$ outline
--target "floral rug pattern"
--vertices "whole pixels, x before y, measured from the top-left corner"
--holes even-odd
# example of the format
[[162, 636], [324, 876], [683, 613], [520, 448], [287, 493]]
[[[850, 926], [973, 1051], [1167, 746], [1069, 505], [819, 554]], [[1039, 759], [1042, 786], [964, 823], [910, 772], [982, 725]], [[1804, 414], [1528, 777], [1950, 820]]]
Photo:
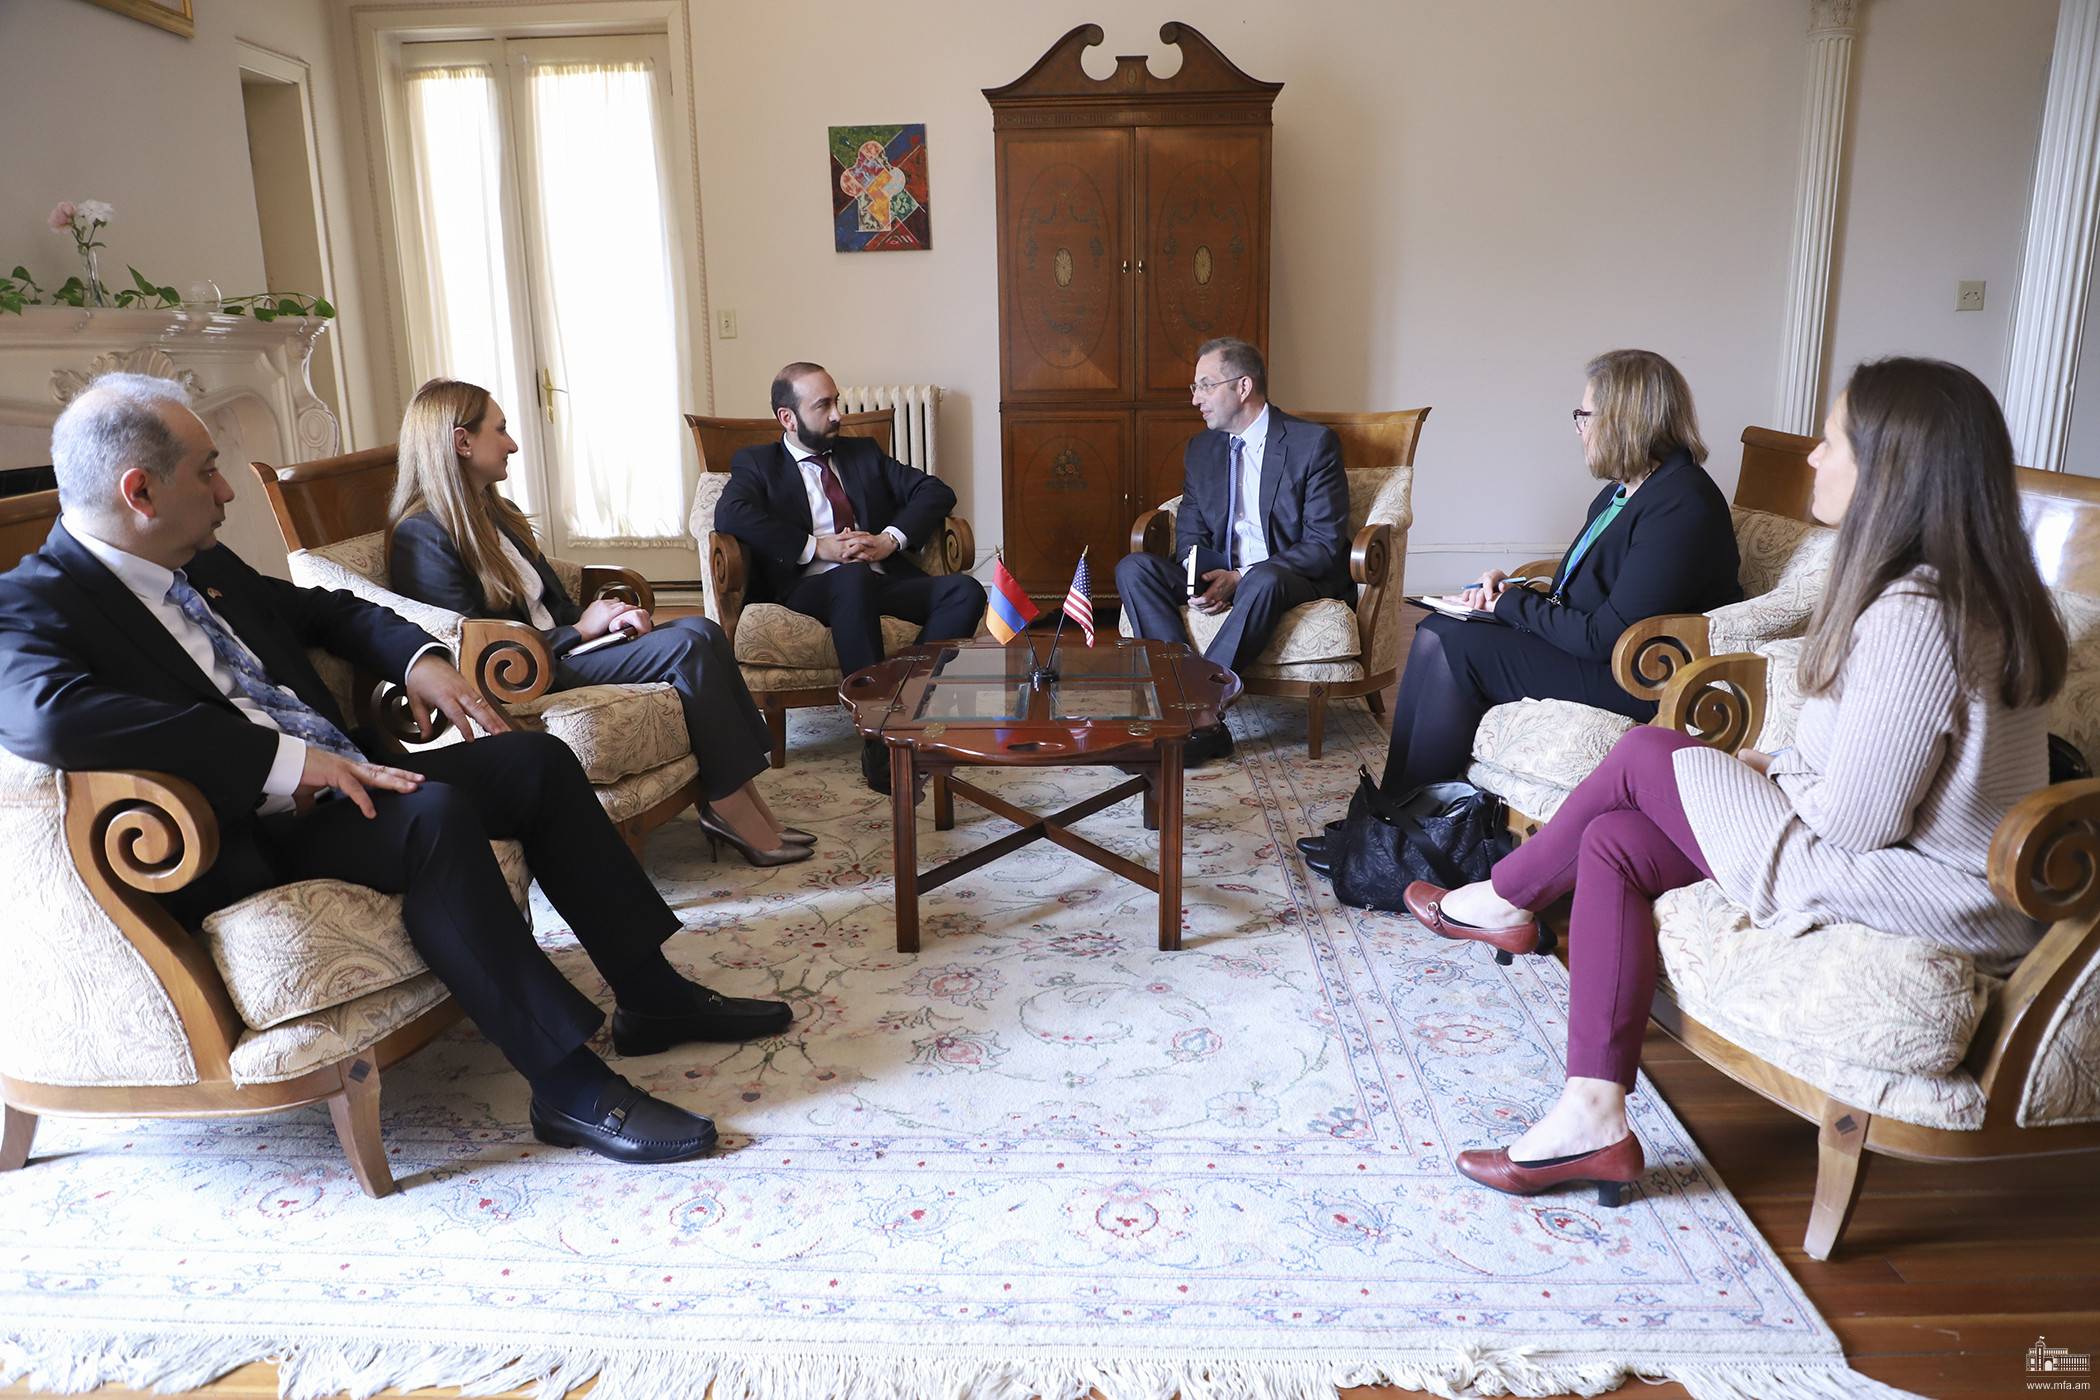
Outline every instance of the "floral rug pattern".
[[[1184, 949], [1156, 951], [1153, 895], [1041, 842], [924, 897], [920, 954], [893, 951], [887, 803], [859, 785], [856, 742], [838, 715], [798, 713], [787, 767], [761, 779], [773, 808], [821, 837], [815, 860], [767, 871], [713, 860], [689, 819], [651, 836], [648, 865], [689, 926], [669, 945], [674, 960], [719, 990], [792, 1000], [797, 1023], [780, 1039], [613, 1062], [630, 1079], [717, 1119], [724, 1150], [704, 1162], [641, 1170], [533, 1142], [522, 1082], [465, 1027], [385, 1075], [383, 1130], [403, 1192], [379, 1202], [358, 1193], [322, 1109], [227, 1122], [46, 1120], [30, 1168], [0, 1179], [0, 1376], [204, 1378], [213, 1367], [273, 1354], [294, 1394], [417, 1383], [601, 1382], [597, 1394], [839, 1394], [852, 1376], [898, 1393], [1163, 1395], [1205, 1377], [1211, 1394], [1316, 1394], [1378, 1376], [1459, 1393], [1595, 1392], [1633, 1372], [1676, 1375], [1701, 1394], [1863, 1394], [1877, 1388], [1843, 1369], [1833, 1337], [1653, 1091], [1632, 1100], [1652, 1171], [1628, 1207], [1605, 1210], [1585, 1193], [1516, 1200], [1471, 1185], [1451, 1168], [1460, 1149], [1505, 1143], [1550, 1100], [1561, 1073], [1567, 981], [1551, 958], [1496, 967], [1485, 950], [1436, 941], [1404, 917], [1340, 909], [1291, 847], [1342, 809], [1357, 763], [1383, 754], [1382, 725], [1352, 705], [1330, 716], [1327, 757], [1308, 761], [1297, 706], [1257, 700], [1234, 711], [1239, 754], [1188, 775]], [[1048, 811], [1118, 776], [1083, 770], [1011, 770], [985, 780], [1013, 802]], [[925, 866], [1011, 828], [960, 800], [957, 830], [939, 834], [919, 808]], [[1151, 863], [1134, 799], [1081, 825], [1097, 841]], [[536, 925], [569, 974], [604, 1002], [602, 985], [543, 902]]]

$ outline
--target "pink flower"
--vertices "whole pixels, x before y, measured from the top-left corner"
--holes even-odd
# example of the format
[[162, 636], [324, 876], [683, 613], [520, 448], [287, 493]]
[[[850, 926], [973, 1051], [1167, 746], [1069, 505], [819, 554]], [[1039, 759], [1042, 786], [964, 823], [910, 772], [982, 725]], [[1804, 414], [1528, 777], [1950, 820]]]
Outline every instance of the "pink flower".
[[62, 201], [55, 205], [48, 218], [49, 227], [55, 231], [69, 231], [77, 212], [76, 206], [70, 201]]

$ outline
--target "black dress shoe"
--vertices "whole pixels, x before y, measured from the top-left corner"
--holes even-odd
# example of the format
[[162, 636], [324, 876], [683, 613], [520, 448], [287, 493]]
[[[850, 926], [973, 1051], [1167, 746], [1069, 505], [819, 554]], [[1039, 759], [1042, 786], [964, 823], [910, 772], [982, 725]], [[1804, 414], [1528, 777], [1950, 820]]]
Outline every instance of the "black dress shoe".
[[673, 1013], [655, 1013], [616, 1008], [612, 1020], [613, 1047], [622, 1056], [652, 1055], [686, 1042], [738, 1042], [783, 1031], [793, 1022], [790, 1005], [776, 1001], [730, 997], [690, 983], [690, 1008]]
[[1326, 838], [1324, 834], [1320, 836], [1298, 838], [1296, 845], [1301, 854], [1310, 859], [1325, 860], [1327, 855]]
[[1308, 855], [1304, 861], [1306, 868], [1319, 875], [1331, 879], [1331, 863], [1323, 857], [1316, 858]]
[[593, 1108], [594, 1118], [586, 1120], [533, 1099], [530, 1108], [530, 1122], [536, 1139], [555, 1146], [586, 1148], [615, 1161], [642, 1164], [670, 1163], [706, 1155], [716, 1146], [717, 1133], [712, 1121], [647, 1094], [623, 1078], [614, 1076], [599, 1094]]
[[1184, 767], [1195, 767], [1215, 759], [1229, 757], [1235, 749], [1229, 729], [1221, 723], [1214, 726], [1193, 731], [1184, 745]]
[[888, 795], [892, 792], [888, 748], [878, 741], [866, 740], [863, 746], [861, 765], [865, 782], [870, 789], [880, 794]]

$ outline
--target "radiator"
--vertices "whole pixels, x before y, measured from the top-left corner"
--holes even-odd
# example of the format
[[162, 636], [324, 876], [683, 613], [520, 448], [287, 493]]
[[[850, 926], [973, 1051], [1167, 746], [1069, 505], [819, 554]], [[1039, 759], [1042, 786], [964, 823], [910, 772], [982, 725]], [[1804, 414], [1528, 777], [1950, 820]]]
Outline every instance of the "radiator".
[[937, 476], [937, 406], [942, 393], [940, 386], [923, 385], [851, 386], [840, 389], [840, 411], [850, 413], [884, 409], [893, 411], [895, 420], [893, 455], [901, 462]]

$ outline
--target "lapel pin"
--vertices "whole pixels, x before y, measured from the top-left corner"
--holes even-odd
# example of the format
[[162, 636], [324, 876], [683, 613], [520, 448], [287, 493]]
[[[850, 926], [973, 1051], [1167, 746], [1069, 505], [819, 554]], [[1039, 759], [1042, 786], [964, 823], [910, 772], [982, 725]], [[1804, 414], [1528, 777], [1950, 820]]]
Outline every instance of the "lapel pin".
[[220, 601], [223, 597], [221, 591], [213, 587], [208, 587], [205, 591], [206, 597], [214, 601]]

